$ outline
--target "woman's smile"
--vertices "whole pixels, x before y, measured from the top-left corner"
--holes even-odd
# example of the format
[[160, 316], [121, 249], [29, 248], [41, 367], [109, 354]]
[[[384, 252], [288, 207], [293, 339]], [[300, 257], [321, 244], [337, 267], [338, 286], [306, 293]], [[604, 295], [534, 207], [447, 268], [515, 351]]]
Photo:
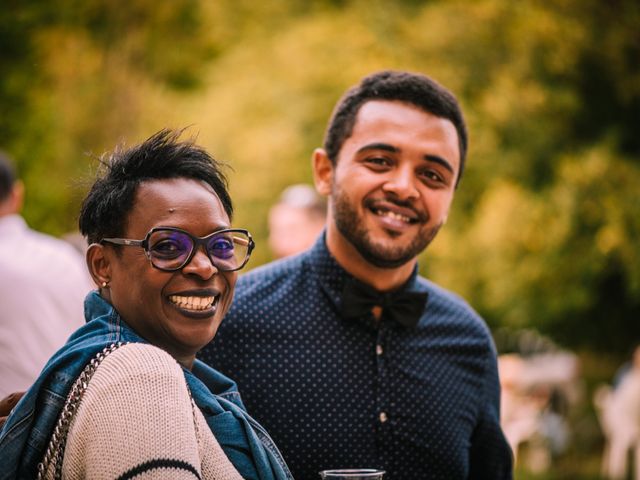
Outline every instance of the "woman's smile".
[[174, 294], [168, 296], [169, 303], [182, 315], [187, 317], [200, 319], [203, 318], [213, 318], [216, 312], [220, 295], [218, 291], [207, 290], [206, 292], [186, 292]]
[[216, 296], [205, 297], [195, 296], [185, 296], [173, 295], [168, 298], [171, 302], [182, 309], [196, 311], [200, 311], [210, 309], [214, 304], [217, 298]]

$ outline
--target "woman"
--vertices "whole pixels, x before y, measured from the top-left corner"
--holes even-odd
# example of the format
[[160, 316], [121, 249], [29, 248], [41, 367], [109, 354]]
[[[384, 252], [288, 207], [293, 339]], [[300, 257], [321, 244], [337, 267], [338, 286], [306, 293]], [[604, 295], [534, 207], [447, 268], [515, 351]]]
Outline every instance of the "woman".
[[286, 465], [267, 433], [246, 413], [233, 382], [196, 359], [196, 353], [213, 338], [232, 300], [238, 270], [246, 264], [254, 244], [248, 232], [230, 228], [232, 205], [220, 166], [202, 149], [189, 142], [178, 142], [179, 134], [163, 130], [135, 148], [114, 153], [103, 161], [104, 169], [84, 200], [79, 221], [80, 231], [88, 238], [87, 265], [99, 289], [89, 294], [85, 302], [86, 325], [76, 331], [48, 363], [38, 379], [13, 411], [0, 433], [0, 478], [80, 478], [242, 478], [273, 479], [291, 478]]

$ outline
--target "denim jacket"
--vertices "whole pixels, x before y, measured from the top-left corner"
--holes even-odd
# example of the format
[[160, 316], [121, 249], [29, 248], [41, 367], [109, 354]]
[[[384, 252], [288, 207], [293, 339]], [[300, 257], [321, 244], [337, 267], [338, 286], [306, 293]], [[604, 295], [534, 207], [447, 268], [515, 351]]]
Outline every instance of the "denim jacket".
[[[0, 480], [19, 479], [32, 479], [36, 477], [38, 464], [42, 459], [56, 423], [72, 385], [87, 364], [99, 351], [115, 342], [127, 342], [148, 343], [134, 332], [121, 318], [111, 305], [95, 291], [89, 294], [85, 300], [85, 316], [88, 322], [73, 334], [62, 348], [50, 359], [33, 385], [15, 407], [0, 432]], [[211, 430], [228, 457], [243, 478], [266, 480], [292, 479], [291, 475], [279, 451], [267, 433], [245, 410], [234, 382], [197, 359], [191, 371], [183, 369], [185, 377], [195, 402], [202, 412]]]

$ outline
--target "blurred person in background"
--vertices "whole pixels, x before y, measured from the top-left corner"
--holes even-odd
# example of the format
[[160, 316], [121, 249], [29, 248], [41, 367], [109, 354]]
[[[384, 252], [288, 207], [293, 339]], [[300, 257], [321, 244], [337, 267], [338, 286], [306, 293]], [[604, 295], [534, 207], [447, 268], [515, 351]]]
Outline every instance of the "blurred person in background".
[[640, 345], [634, 346], [634, 348], [629, 359], [620, 366], [617, 370], [612, 381], [612, 388], [615, 389], [619, 387], [623, 382], [629, 373], [636, 371], [640, 366]]
[[26, 389], [32, 384], [51, 355], [62, 346], [67, 338], [75, 329], [84, 324], [83, 309], [84, 297], [93, 287], [82, 256], [67, 242], [30, 229], [20, 213], [23, 204], [24, 184], [17, 178], [13, 167], [8, 157], [0, 152], [0, 398], [11, 392]]
[[633, 460], [631, 464], [635, 466], [634, 480], [640, 480], [640, 345], [636, 345], [630, 361], [624, 364], [615, 376], [612, 386], [606, 385], [599, 386], [594, 395], [594, 400], [605, 439], [601, 472], [605, 478], [616, 479], [627, 479], [630, 467], [629, 452], [633, 453]]
[[282, 258], [300, 253], [311, 247], [324, 228], [326, 220], [326, 201], [311, 185], [303, 184], [296, 184], [288, 187], [283, 191], [277, 203], [272, 206], [269, 212], [269, 235], [268, 242], [274, 258]]
[[[515, 461], [522, 461], [530, 471], [540, 473], [550, 469], [555, 459], [566, 450], [569, 444], [570, 434], [568, 419], [569, 409], [579, 401], [580, 370], [577, 356], [571, 352], [559, 349], [535, 352], [529, 351], [526, 355], [514, 352], [500, 355], [498, 361], [502, 389], [501, 406], [501, 424], [514, 453]], [[520, 460], [519, 449], [525, 444], [526, 457]], [[530, 337], [527, 331], [523, 338]]]

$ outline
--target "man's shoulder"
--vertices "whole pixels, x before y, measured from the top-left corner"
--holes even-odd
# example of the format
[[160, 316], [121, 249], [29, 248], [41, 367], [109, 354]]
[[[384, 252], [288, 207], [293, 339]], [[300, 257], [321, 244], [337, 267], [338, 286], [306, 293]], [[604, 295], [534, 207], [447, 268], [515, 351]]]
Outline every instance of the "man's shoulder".
[[[30, 271], [35, 269], [41, 274], [43, 270], [62, 270], [67, 275], [75, 275], [79, 272], [85, 273], [86, 268], [83, 254], [69, 242], [60, 238], [29, 228], [21, 217], [13, 218], [13, 229], [5, 229], [1, 238], [4, 254], [0, 254], [0, 258], [7, 264], [18, 264], [24, 270]], [[46, 262], [42, 261], [46, 258]]]
[[233, 303], [227, 316], [232, 317], [243, 312], [250, 315], [255, 311], [263, 307], [268, 307], [284, 300], [289, 299], [301, 294], [309, 277], [306, 273], [310, 270], [305, 258], [305, 254], [277, 260], [254, 269], [239, 278], [236, 285]]
[[430, 280], [421, 276], [417, 276], [417, 282], [420, 289], [429, 292], [429, 303], [435, 302], [449, 308], [464, 310], [477, 315], [475, 312], [465, 299], [460, 295], [446, 288], [441, 286]]
[[31, 229], [25, 234], [32, 248], [47, 250], [53, 252], [58, 256], [62, 257], [66, 261], [75, 262], [73, 263], [83, 262], [83, 256], [80, 251], [69, 242], [60, 238], [41, 232]]
[[476, 333], [485, 336], [490, 336], [489, 330], [485, 321], [462, 296], [435, 283], [423, 277], [418, 276], [417, 281], [420, 289], [428, 292], [428, 300], [425, 315], [429, 317], [436, 316], [444, 322], [461, 324], [460, 326], [474, 329]]
[[308, 268], [305, 254], [294, 256], [274, 261], [256, 268], [241, 276], [238, 280], [236, 287], [236, 298], [247, 295], [253, 295], [259, 292], [271, 291], [275, 289], [290, 288], [304, 273]]

